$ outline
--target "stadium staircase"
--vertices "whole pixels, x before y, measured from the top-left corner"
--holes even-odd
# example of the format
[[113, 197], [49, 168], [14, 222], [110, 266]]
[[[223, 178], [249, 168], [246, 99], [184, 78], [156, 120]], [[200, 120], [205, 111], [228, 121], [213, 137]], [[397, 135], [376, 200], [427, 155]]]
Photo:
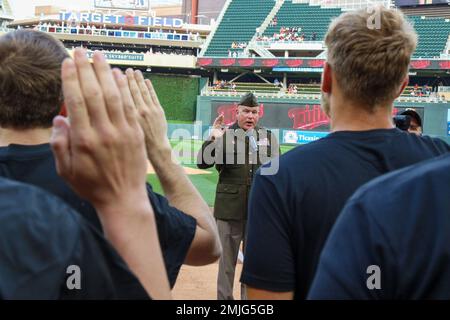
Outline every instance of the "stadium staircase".
[[227, 11], [230, 4], [233, 0], [227, 0], [224, 5], [221, 12], [218, 17], [216, 22], [216, 26], [211, 32], [202, 46], [202, 50], [199, 54], [200, 57], [204, 56], [212, 40], [213, 39], [218, 28], [222, 22], [224, 16]]
[[258, 45], [257, 44], [255, 40], [252, 40], [246, 50], [250, 51], [251, 50], [256, 52], [260, 57], [265, 58], [271, 58], [276, 57], [270, 51], [265, 48]]
[[249, 43], [249, 45], [244, 52], [247, 56], [251, 50], [255, 51], [260, 57], [271, 58], [275, 57], [270, 51], [262, 47], [257, 44], [257, 38], [264, 33], [269, 26], [271, 22], [285, 2], [285, 0], [276, 0], [276, 4], [271, 11], [257, 31]]
[[447, 42], [445, 47], [444, 54], [441, 54], [441, 59], [444, 55], [446, 59], [450, 57], [450, 33], [447, 39]]
[[255, 34], [256, 28], [260, 27], [263, 22], [275, 6], [276, 2], [273, 0], [232, 0], [224, 12], [223, 17], [212, 37], [210, 42], [203, 56], [227, 56], [233, 42], [242, 43], [249, 43]]

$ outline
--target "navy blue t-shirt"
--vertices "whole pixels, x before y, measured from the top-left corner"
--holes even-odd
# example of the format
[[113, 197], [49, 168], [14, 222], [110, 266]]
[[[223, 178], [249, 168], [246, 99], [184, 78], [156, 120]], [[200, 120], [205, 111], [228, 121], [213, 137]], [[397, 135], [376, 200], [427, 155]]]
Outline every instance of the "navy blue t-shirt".
[[[148, 295], [138, 280], [128, 268], [126, 264], [113, 248], [96, 229], [65, 203], [56, 197], [36, 187], [0, 178], [0, 299], [131, 299], [148, 299]], [[80, 285], [74, 289], [72, 285]]]
[[317, 272], [308, 297], [314, 299], [450, 299], [450, 156], [446, 155], [435, 159], [400, 170], [376, 179], [359, 189], [346, 205], [332, 230], [322, 253]]
[[382, 129], [360, 132], [343, 131], [333, 133], [323, 139], [295, 149], [280, 157], [278, 174], [272, 175], [262, 175], [258, 171], [252, 188], [249, 205], [249, 217], [247, 225], [247, 244], [241, 281], [249, 286], [265, 290], [279, 292], [295, 291], [295, 299], [305, 299], [313, 279], [321, 252], [330, 230], [346, 202], [358, 187], [372, 179], [386, 173], [442, 154], [450, 151], [450, 147], [441, 140], [428, 137], [420, 137], [395, 129]]
[[[43, 189], [59, 197], [76, 210], [96, 228], [101, 232], [101, 225], [93, 206], [79, 197], [65, 182], [57, 173], [52, 151], [49, 144], [28, 146], [11, 144], [7, 147], [0, 147], [0, 176], [13, 180], [34, 185]], [[196, 220], [177, 209], [170, 206], [166, 198], [153, 192], [151, 186], [147, 183], [147, 190], [155, 215], [160, 243], [170, 284], [173, 288], [182, 264], [183, 264], [195, 234], [196, 226]]]

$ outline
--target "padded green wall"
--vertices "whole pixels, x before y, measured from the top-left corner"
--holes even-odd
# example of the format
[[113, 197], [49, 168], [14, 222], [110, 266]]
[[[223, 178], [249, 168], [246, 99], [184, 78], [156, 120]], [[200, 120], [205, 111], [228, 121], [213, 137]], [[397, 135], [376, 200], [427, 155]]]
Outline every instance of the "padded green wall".
[[167, 120], [184, 121], [195, 121], [196, 111], [197, 97], [199, 93], [199, 85], [200, 77], [182, 76], [159, 74], [152, 74], [148, 73], [144, 76], [151, 80], [161, 104], [164, 108]]

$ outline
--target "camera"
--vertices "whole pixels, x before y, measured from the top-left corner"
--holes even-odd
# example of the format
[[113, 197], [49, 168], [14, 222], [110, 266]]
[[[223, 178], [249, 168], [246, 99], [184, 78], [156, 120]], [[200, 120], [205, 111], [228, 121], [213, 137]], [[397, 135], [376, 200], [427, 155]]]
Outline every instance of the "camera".
[[411, 117], [408, 115], [396, 115], [398, 116], [394, 116], [393, 120], [396, 127], [401, 130], [406, 131], [408, 131], [409, 128], [411, 123]]

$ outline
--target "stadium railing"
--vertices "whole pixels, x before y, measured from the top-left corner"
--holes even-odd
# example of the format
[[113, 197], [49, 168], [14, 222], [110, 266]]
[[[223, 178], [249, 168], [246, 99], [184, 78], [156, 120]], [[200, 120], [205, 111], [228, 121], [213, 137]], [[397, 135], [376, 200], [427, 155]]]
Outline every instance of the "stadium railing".
[[[296, 93], [289, 93], [280, 88], [273, 87], [275, 91], [268, 90], [263, 87], [251, 86], [246, 87], [241, 86], [234, 89], [228, 88], [206, 87], [202, 92], [203, 96], [234, 97], [239, 97], [248, 92], [252, 92], [258, 97], [274, 98], [293, 99], [300, 99], [319, 100], [321, 99], [320, 86], [312, 84], [296, 84], [298, 88]], [[421, 96], [411, 96], [410, 93], [413, 87], [407, 87], [404, 93], [396, 100], [399, 101], [404, 102], [435, 103], [448, 101], [446, 97], [441, 94], [437, 96], [433, 95], [433, 94]]]
[[324, 45], [324, 42], [322, 41], [312, 41], [306, 40], [302, 41], [280, 40], [270, 39], [268, 40], [260, 41], [256, 41], [256, 44], [263, 47], [271, 47], [271, 45], [276, 44], [282, 43], [283, 44], [298, 44], [317, 45]]
[[163, 40], [178, 41], [189, 41], [202, 42], [204, 41], [200, 36], [192, 34], [173, 33], [157, 32], [129, 31], [131, 30], [104, 29], [96, 28], [95, 29], [89, 28], [78, 27], [64, 26], [45, 26], [41, 25], [34, 28], [40, 31], [50, 33], [61, 33], [77, 35], [87, 35], [109, 37], [122, 37], [126, 38], [147, 39]]

